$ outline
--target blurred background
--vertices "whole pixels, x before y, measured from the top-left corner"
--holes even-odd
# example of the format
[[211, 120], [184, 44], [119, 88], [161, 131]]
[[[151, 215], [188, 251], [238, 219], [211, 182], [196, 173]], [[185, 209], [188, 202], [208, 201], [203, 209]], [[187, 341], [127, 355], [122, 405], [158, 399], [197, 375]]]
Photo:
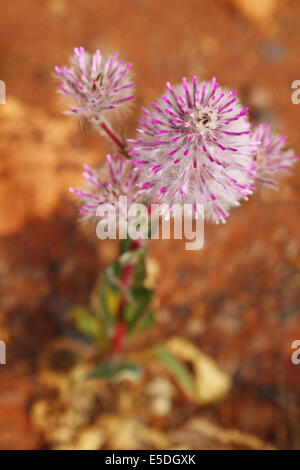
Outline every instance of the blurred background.
[[140, 105], [146, 105], [164, 90], [166, 81], [177, 82], [183, 77], [195, 74], [204, 79], [216, 76], [220, 84], [238, 90], [244, 104], [250, 106], [253, 122], [271, 122], [275, 130], [289, 136], [288, 145], [300, 153], [299, 125], [300, 107], [291, 102], [291, 83], [300, 78], [299, 60], [300, 40], [300, 3], [296, 0], [185, 0], [20, 0], [12, 2], [2, 0], [0, 20], [0, 78], [7, 86], [6, 105], [0, 105], [0, 274], [1, 280], [0, 339], [7, 343], [7, 364], [0, 366], [0, 449], [81, 448], [129, 449], [160, 448], [300, 448], [300, 367], [291, 363], [292, 342], [300, 338], [300, 260], [299, 163], [290, 176], [282, 181], [279, 192], [260, 190], [232, 214], [225, 226], [205, 226], [205, 247], [200, 251], [185, 251], [183, 241], [151, 241], [150, 246], [152, 276], [157, 285], [156, 302], [160, 314], [155, 332], [135, 346], [141, 352], [156, 341], [173, 341], [173, 350], [186, 361], [198, 387], [194, 397], [187, 397], [178, 384], [160, 364], [145, 361], [143, 378], [135, 382], [126, 376], [115, 385], [95, 380], [86, 385], [82, 371], [72, 372], [76, 354], [82, 358], [89, 354], [89, 346], [68, 333], [72, 328], [67, 313], [74, 306], [88, 303], [100, 271], [117, 253], [117, 243], [100, 242], [93, 231], [79, 223], [75, 202], [67, 188], [81, 184], [81, 167], [84, 162], [96, 167], [111, 147], [90, 130], [83, 132], [78, 121], [61, 115], [66, 105], [56, 93], [53, 66], [67, 63], [74, 47], [82, 45], [92, 52], [98, 47], [105, 52], [119, 51], [121, 57], [134, 63], [137, 98], [125, 125], [120, 123], [119, 132], [133, 137]]

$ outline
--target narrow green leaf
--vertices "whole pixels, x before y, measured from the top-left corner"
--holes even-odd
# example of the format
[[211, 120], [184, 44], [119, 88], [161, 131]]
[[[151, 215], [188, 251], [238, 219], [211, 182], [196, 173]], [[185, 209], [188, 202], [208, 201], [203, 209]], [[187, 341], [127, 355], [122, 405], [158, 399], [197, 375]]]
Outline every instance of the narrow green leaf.
[[116, 377], [122, 372], [126, 371], [131, 372], [137, 375], [141, 374], [140, 373], [140, 368], [137, 364], [130, 363], [108, 362], [103, 364], [99, 367], [95, 369], [89, 374], [88, 379], [103, 378], [111, 379]]
[[120, 251], [121, 255], [125, 253], [130, 251], [132, 246], [132, 240], [129, 238], [125, 238], [127, 239], [122, 239], [120, 242]]
[[155, 321], [155, 311], [154, 309], [150, 309], [146, 314], [141, 317], [140, 318], [135, 326], [135, 328], [134, 330], [136, 333], [145, 331], [153, 325]]
[[112, 326], [114, 323], [114, 319], [117, 314], [119, 305], [119, 301], [121, 296], [120, 290], [118, 286], [118, 282], [121, 278], [122, 270], [121, 265], [116, 261], [109, 265], [103, 274], [102, 279], [100, 286], [100, 295], [101, 305], [104, 316], [105, 321], [108, 326]]
[[105, 337], [105, 332], [103, 322], [100, 317], [97, 316], [93, 310], [87, 307], [79, 306], [72, 309], [70, 313], [74, 319], [77, 328], [79, 332], [93, 340], [98, 341], [104, 341]]
[[153, 293], [152, 291], [144, 287], [131, 287], [130, 293], [132, 298], [132, 302], [127, 304], [125, 307], [124, 313], [126, 321], [129, 327], [132, 327], [138, 319], [143, 313], [148, 305], [152, 297]]
[[146, 275], [145, 257], [148, 251], [144, 250], [139, 250], [138, 258], [137, 259], [134, 267], [133, 274], [133, 280], [132, 284], [135, 286], [143, 286], [145, 281]]
[[181, 362], [164, 347], [160, 346], [155, 349], [155, 354], [161, 362], [165, 364], [167, 368], [171, 371], [178, 381], [181, 386], [189, 395], [194, 393], [194, 384], [193, 379], [190, 373], [184, 364]]

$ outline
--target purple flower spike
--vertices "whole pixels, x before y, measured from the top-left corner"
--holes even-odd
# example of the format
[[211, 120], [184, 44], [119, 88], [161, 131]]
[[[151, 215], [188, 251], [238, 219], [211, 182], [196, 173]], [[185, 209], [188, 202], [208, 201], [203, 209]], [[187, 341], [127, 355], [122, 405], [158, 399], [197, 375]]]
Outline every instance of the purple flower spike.
[[235, 96], [236, 92], [220, 88], [214, 77], [210, 82], [199, 82], [195, 76], [191, 82], [184, 78], [181, 84], [174, 88], [171, 84], [167, 82], [167, 89], [162, 98], [152, 104], [152, 111], [146, 111], [138, 130], [142, 137], [135, 140], [129, 140], [130, 154], [137, 163], [142, 172], [142, 179], [151, 183], [148, 190], [153, 198], [169, 204], [178, 203], [204, 204], [206, 218], [218, 223], [226, 221], [229, 208], [239, 205], [239, 201], [248, 197], [253, 191], [253, 185], [256, 168], [253, 160], [258, 144], [252, 137], [247, 115], [248, 108], [242, 108]]
[[70, 67], [55, 67], [55, 71], [62, 84], [59, 91], [66, 95], [74, 101], [77, 107], [71, 109], [68, 113], [74, 113], [80, 116], [84, 116], [90, 119], [98, 120], [102, 118], [103, 114], [122, 106], [133, 98], [133, 88], [134, 84], [131, 81], [131, 64], [127, 64], [122, 61], [117, 59], [117, 53], [110, 57], [104, 58], [98, 49], [93, 55], [89, 53], [82, 47], [74, 49], [74, 54], [71, 59], [71, 63]]
[[261, 141], [257, 153], [257, 167], [256, 182], [269, 187], [273, 187], [275, 189], [278, 187], [277, 178], [280, 173], [286, 172], [292, 167], [294, 163], [299, 157], [295, 155], [293, 151], [285, 149], [285, 144], [286, 136], [279, 136], [272, 133], [270, 124], [264, 125], [260, 124], [253, 134], [253, 139]]
[[103, 204], [110, 204], [116, 207], [118, 206], [120, 196], [127, 196], [127, 202], [128, 206], [138, 201], [140, 197], [140, 193], [138, 187], [139, 172], [135, 169], [130, 161], [122, 156], [115, 154], [106, 156], [106, 164], [97, 171], [94, 170], [85, 164], [83, 176], [86, 182], [86, 188], [82, 190], [70, 188], [71, 192], [78, 196], [83, 203], [81, 207], [80, 212], [88, 217], [92, 217], [96, 216], [98, 207]]

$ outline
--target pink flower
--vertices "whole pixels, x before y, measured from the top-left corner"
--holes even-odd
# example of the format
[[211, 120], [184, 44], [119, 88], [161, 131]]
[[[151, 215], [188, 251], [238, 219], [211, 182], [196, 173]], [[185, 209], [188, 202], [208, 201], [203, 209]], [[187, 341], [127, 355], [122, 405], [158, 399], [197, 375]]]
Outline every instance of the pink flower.
[[257, 167], [256, 182], [261, 183], [267, 186], [277, 188], [278, 185], [276, 180], [279, 174], [285, 172], [290, 169], [299, 156], [296, 156], [292, 150], [287, 150], [284, 145], [287, 137], [286, 135], [281, 137], [270, 132], [271, 127], [270, 124], [264, 125], [260, 124], [253, 134], [254, 141], [261, 141], [257, 151]]
[[103, 204], [110, 204], [115, 207], [118, 207], [119, 199], [120, 196], [127, 196], [128, 205], [137, 202], [140, 195], [137, 184], [139, 176], [139, 172], [135, 169], [130, 161], [124, 157], [116, 154], [106, 156], [106, 164], [97, 171], [91, 169], [88, 165], [84, 165], [84, 171], [83, 176], [86, 181], [86, 189], [81, 190], [70, 188], [70, 191], [76, 195], [82, 200], [83, 204], [80, 210], [81, 213], [89, 217], [93, 217], [97, 215], [97, 209]]
[[55, 67], [55, 71], [63, 84], [59, 91], [74, 100], [76, 107], [70, 110], [70, 112], [98, 121], [105, 114], [114, 109], [123, 105], [133, 98], [132, 89], [134, 85], [131, 81], [130, 69], [132, 64], [126, 64], [121, 60], [117, 60], [117, 53], [110, 57], [104, 58], [99, 50], [92, 54], [86, 52], [84, 48], [74, 48], [74, 54], [71, 59], [71, 67]]
[[178, 203], [204, 204], [206, 218], [218, 223], [225, 222], [230, 208], [239, 205], [240, 200], [245, 199], [253, 192], [253, 184], [256, 167], [253, 158], [258, 144], [251, 137], [250, 125], [246, 115], [249, 108], [242, 108], [235, 96], [236, 91], [228, 91], [220, 88], [215, 78], [208, 82], [199, 82], [195, 75], [192, 81], [188, 81], [184, 78], [181, 84], [174, 88], [167, 82], [167, 89], [162, 98], [152, 104], [153, 110], [144, 110], [145, 116], [140, 122], [138, 132], [142, 134], [142, 139], [129, 140], [130, 152], [136, 164], [141, 168], [144, 190], [150, 192], [153, 198], [169, 204]]

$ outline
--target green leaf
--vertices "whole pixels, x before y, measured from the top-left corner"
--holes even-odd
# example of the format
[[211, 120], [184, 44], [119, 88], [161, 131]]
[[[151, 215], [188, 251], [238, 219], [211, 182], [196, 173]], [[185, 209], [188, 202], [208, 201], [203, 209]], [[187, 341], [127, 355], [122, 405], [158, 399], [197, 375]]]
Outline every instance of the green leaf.
[[129, 263], [133, 265], [137, 263], [142, 259], [144, 259], [145, 255], [147, 252], [148, 251], [144, 248], [140, 248], [132, 251], [127, 251], [122, 254], [119, 259], [120, 259], [121, 266], [122, 265], [127, 264]]
[[121, 373], [125, 371], [131, 372], [137, 375], [141, 374], [140, 373], [140, 368], [137, 364], [130, 363], [108, 362], [103, 364], [99, 367], [95, 369], [89, 374], [88, 379], [102, 378], [111, 379], [117, 377]]
[[143, 286], [144, 282], [145, 282], [146, 274], [145, 257], [148, 251], [144, 250], [139, 250], [138, 257], [135, 264], [133, 272], [133, 279], [132, 284], [135, 286]]
[[75, 324], [78, 330], [84, 335], [95, 341], [101, 340], [102, 342], [105, 338], [105, 332], [103, 323], [101, 318], [97, 317], [94, 311], [86, 307], [75, 307], [70, 312], [75, 321]]
[[127, 239], [122, 239], [120, 242], [120, 251], [121, 255], [125, 253], [130, 251], [132, 246], [132, 240], [129, 238], [125, 238]]
[[144, 287], [137, 287], [135, 286], [130, 289], [130, 293], [132, 298], [132, 302], [126, 304], [124, 311], [125, 318], [127, 323], [129, 327], [132, 327], [138, 319], [143, 313], [148, 305], [152, 297], [153, 293], [152, 291]]
[[153, 325], [155, 321], [155, 310], [153, 309], [151, 309], [143, 316], [138, 321], [134, 331], [137, 333], [145, 331]]
[[131, 159], [131, 157], [127, 151], [126, 150], [122, 150], [121, 153], [122, 154], [128, 159]]
[[155, 354], [161, 362], [165, 364], [167, 368], [171, 371], [187, 394], [190, 395], [194, 393], [194, 382], [192, 376], [184, 364], [181, 362], [165, 348], [162, 346], [160, 346], [155, 349]]
[[114, 324], [114, 320], [118, 312], [119, 303], [121, 296], [120, 290], [116, 281], [120, 280], [122, 273], [122, 268], [120, 264], [116, 261], [108, 266], [103, 275], [102, 280], [100, 286], [100, 295], [101, 305], [104, 316], [105, 321], [108, 326], [112, 326]]

